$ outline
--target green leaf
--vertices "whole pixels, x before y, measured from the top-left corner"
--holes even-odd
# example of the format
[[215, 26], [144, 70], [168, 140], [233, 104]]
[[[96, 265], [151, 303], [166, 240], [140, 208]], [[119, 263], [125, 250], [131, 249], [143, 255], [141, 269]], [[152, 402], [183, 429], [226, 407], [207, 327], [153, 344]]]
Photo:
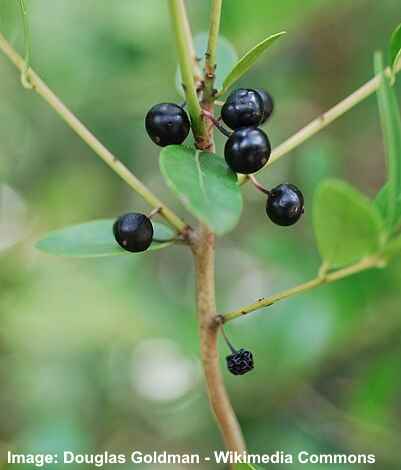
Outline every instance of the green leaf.
[[217, 234], [221, 235], [233, 229], [239, 220], [242, 208], [242, 198], [236, 175], [229, 168], [223, 159], [214, 154], [203, 152], [185, 146], [173, 145], [164, 148], [160, 155], [160, 165], [162, 173], [168, 185], [179, 197], [181, 201], [188, 210], [206, 224]]
[[[69, 227], [48, 233], [46, 237], [36, 243], [36, 247], [40, 250], [53, 255], [76, 257], [100, 257], [116, 255], [127, 255], [132, 253], [122, 249], [115, 240], [113, 233], [113, 226], [115, 219], [103, 219], [89, 222], [82, 224]], [[168, 241], [176, 234], [169, 228], [162, 224], [152, 222], [154, 229], [154, 238], [158, 240], [167, 240], [164, 242], [154, 241], [148, 250], [155, 250], [163, 248], [172, 244], [174, 242]]]
[[[223, 85], [224, 79], [238, 60], [238, 55], [234, 47], [226, 38], [219, 36], [217, 48], [216, 52], [217, 56], [216, 58], [217, 64], [215, 82], [215, 88], [220, 89]], [[208, 40], [208, 32], [203, 32], [198, 34], [194, 38], [194, 46], [197, 56], [200, 60], [199, 65], [200, 70], [203, 70], [205, 61], [205, 54], [207, 50]], [[181, 95], [184, 95], [182, 85], [182, 81], [179, 66], [176, 75], [176, 88]]]
[[390, 43], [390, 51], [389, 49], [390, 57], [390, 66], [392, 70], [392, 71], [395, 75], [397, 64], [398, 64], [400, 59], [401, 59], [401, 24], [398, 25], [398, 26], [393, 32], [391, 36]]
[[320, 254], [329, 267], [338, 267], [350, 264], [378, 251], [381, 245], [382, 232], [382, 220], [378, 211], [365, 196], [348, 184], [340, 180], [325, 180], [319, 187], [314, 198], [313, 219], [315, 234]]
[[401, 196], [401, 120], [397, 100], [395, 93], [383, 71], [383, 58], [381, 53], [375, 53], [375, 74], [381, 74], [383, 78], [377, 93], [382, 128], [386, 150], [388, 173], [388, 181], [386, 185], [386, 189], [379, 197], [379, 201], [375, 201], [376, 205], [380, 207], [385, 216], [386, 226], [390, 232], [394, 228], [401, 214], [401, 207], [398, 203]]
[[277, 39], [285, 34], [285, 32], [281, 32], [270, 36], [258, 44], [244, 55], [231, 70], [225, 79], [223, 83], [223, 88], [219, 94], [223, 94], [237, 81], [250, 69], [259, 58], [273, 43]]

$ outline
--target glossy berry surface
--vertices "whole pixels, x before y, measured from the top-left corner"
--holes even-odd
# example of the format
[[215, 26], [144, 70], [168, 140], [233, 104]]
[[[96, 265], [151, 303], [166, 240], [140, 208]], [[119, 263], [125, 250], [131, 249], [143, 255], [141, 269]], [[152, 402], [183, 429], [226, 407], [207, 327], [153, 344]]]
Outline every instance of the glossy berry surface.
[[242, 127], [258, 126], [262, 121], [264, 113], [264, 106], [262, 96], [254, 90], [248, 89], [237, 89], [229, 95], [225, 103], [222, 108], [221, 117], [225, 124], [232, 129], [238, 129]]
[[300, 190], [295, 186], [291, 184], [280, 184], [280, 185], [272, 189], [267, 201], [266, 211], [268, 216], [275, 224], [283, 226], [289, 226], [296, 223], [304, 212], [304, 198]]
[[180, 144], [185, 140], [189, 133], [190, 127], [190, 122], [187, 114], [183, 108], [173, 103], [161, 103], [152, 107], [146, 115], [145, 122], [146, 131], [153, 142], [162, 147], [174, 144]]
[[274, 108], [274, 103], [273, 99], [270, 94], [266, 91], [262, 89], [255, 89], [256, 93], [257, 92], [261, 99], [263, 104], [263, 116], [261, 122], [261, 124], [265, 123], [270, 116], [272, 115]]
[[153, 235], [153, 227], [151, 221], [146, 215], [138, 213], [129, 213], [121, 216], [116, 220], [113, 226], [113, 232], [116, 240], [121, 247], [127, 251], [134, 252], [141, 252], [147, 250], [152, 243]]
[[246, 127], [234, 131], [227, 141], [224, 148], [225, 159], [228, 165], [234, 172], [244, 174], [251, 174], [261, 169], [267, 162], [270, 156], [271, 150], [271, 146], [268, 137], [261, 129], [255, 128], [250, 128]]
[[254, 366], [253, 356], [251, 352], [243, 349], [241, 349], [226, 357], [227, 365], [228, 369], [232, 374], [237, 375], [242, 375], [252, 370]]

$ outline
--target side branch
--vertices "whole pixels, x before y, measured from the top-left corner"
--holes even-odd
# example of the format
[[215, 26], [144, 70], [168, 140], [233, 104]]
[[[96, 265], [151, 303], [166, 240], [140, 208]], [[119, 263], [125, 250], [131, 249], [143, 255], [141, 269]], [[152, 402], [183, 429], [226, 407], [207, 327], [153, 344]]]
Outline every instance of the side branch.
[[315, 278], [307, 282], [274, 295], [273, 296], [261, 299], [254, 303], [228, 313], [219, 317], [221, 321], [225, 323], [255, 311], [272, 305], [280, 301], [294, 296], [310, 290], [322, 285], [332, 283], [336, 281], [366, 270], [373, 268], [378, 268], [383, 266], [383, 262], [380, 258], [372, 257], [370, 258], [366, 258], [355, 264], [333, 272], [320, 274]]
[[193, 66], [193, 52], [192, 39], [184, 2], [184, 0], [169, 0], [170, 15], [172, 24], [172, 28], [174, 33], [177, 47], [179, 63], [188, 110], [191, 117], [192, 127], [195, 138], [197, 141], [201, 140], [204, 133], [204, 125], [202, 117], [200, 104], [198, 99]]
[[[334, 121], [375, 92], [380, 86], [381, 77], [377, 75], [370, 80], [346, 98], [329, 110], [322, 114], [292, 136], [272, 151], [271, 156], [265, 168], [273, 163], [300, 145], [326, 127]], [[397, 66], [396, 73], [401, 70], [401, 60]], [[385, 72], [389, 77], [392, 73], [388, 67]]]
[[81, 138], [98, 156], [153, 208], [159, 208], [159, 213], [179, 232], [184, 233], [188, 226], [172, 211], [167, 207], [120, 161], [97, 139], [48, 87], [32, 69], [25, 70], [25, 61], [12, 47], [0, 32], [0, 49], [20, 71], [25, 74], [33, 90], [37, 92], [57, 113]]
[[205, 61], [205, 96], [206, 100], [212, 100], [214, 96], [214, 92], [213, 88], [214, 86], [217, 57], [217, 48], [221, 17], [221, 13], [223, 0], [212, 0], [212, 4], [210, 16], [210, 26], [209, 31], [208, 44]]

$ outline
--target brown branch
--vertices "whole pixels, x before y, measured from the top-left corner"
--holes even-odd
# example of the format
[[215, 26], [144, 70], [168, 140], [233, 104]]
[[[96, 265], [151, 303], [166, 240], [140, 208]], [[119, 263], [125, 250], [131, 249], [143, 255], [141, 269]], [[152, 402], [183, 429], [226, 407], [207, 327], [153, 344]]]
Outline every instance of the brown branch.
[[232, 451], [241, 452], [245, 451], [245, 445], [241, 430], [228, 396], [220, 369], [217, 343], [218, 339], [219, 325], [215, 320], [216, 316], [214, 266], [214, 236], [207, 227], [201, 226], [198, 234], [198, 238], [194, 244], [194, 250], [196, 273], [197, 308], [198, 312], [200, 331], [201, 355], [210, 403], [218, 423], [227, 449]]

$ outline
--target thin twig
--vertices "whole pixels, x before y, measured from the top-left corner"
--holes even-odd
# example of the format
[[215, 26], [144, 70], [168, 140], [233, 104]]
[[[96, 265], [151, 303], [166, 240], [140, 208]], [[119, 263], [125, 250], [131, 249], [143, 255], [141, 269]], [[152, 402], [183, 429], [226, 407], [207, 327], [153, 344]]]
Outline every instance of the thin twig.
[[216, 66], [217, 48], [221, 17], [221, 13], [223, 0], [213, 0], [212, 3], [210, 15], [208, 45], [205, 60], [205, 74], [204, 78], [205, 88], [205, 98], [206, 100], [214, 94], [214, 85]]
[[[355, 106], [374, 93], [379, 87], [381, 79], [380, 75], [376, 75], [370, 80], [346, 98], [330, 109], [316, 118], [307, 125], [277, 147], [272, 152], [269, 160], [265, 167], [269, 166], [316, 134]], [[401, 69], [401, 61], [397, 67], [397, 74]], [[388, 67], [385, 72], [389, 77], [391, 72]]]
[[183, 23], [182, 25], [185, 30], [185, 35], [187, 39], [187, 44], [189, 48], [190, 52], [190, 56], [192, 61], [192, 70], [194, 78], [196, 91], [202, 87], [202, 73], [199, 66], [199, 60], [197, 56], [196, 51], [194, 47], [193, 38], [188, 16], [186, 13], [182, 18]]
[[201, 114], [201, 107], [197, 95], [197, 87], [195, 81], [193, 69], [193, 55], [192, 38], [190, 34], [190, 30], [184, 0], [169, 0], [170, 15], [172, 23], [172, 28], [175, 35], [176, 42], [181, 75], [183, 82], [188, 111], [191, 117], [192, 127], [195, 139], [198, 141], [204, 133], [204, 125]]
[[383, 266], [383, 262], [380, 258], [374, 257], [366, 258], [352, 265], [327, 274], [325, 270], [321, 270], [317, 277], [307, 282], [269, 297], [261, 299], [254, 303], [220, 316], [224, 321], [224, 323], [258, 310], [272, 305], [280, 301], [308, 291], [322, 285], [332, 283], [336, 281], [366, 270]]
[[[160, 215], [164, 217], [178, 232], [184, 233], [188, 227], [179, 217], [159, 200], [144, 183], [143, 183], [120, 161], [98, 140], [49, 88], [30, 67], [26, 72], [27, 77], [33, 88], [60, 116], [81, 138], [95, 153], [136, 192], [151, 206], [155, 208], [160, 208]], [[0, 49], [22, 73], [24, 71], [25, 63], [24, 59], [18, 54], [0, 32]]]

